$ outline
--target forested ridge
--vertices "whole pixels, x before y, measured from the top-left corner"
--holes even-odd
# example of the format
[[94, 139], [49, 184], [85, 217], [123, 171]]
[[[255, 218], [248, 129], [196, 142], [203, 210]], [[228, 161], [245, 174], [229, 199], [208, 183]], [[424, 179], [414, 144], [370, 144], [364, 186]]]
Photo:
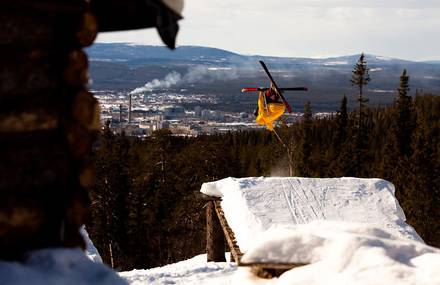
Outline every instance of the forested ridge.
[[429, 245], [440, 247], [440, 97], [421, 93], [413, 97], [409, 96], [409, 78], [404, 70], [401, 77], [394, 104], [383, 108], [368, 107], [364, 97], [359, 100], [360, 108], [351, 113], [347, 112], [347, 97], [342, 97], [339, 111], [334, 115], [322, 118], [313, 118], [312, 113], [313, 104], [306, 104], [303, 120], [292, 125], [277, 127], [277, 132], [290, 151], [288, 152], [272, 132], [263, 130], [194, 137], [174, 137], [166, 130], [161, 130], [144, 139], [112, 134], [108, 128], [104, 129], [96, 145], [93, 158], [98, 178], [96, 185], [91, 194], [92, 205], [87, 230], [106, 263], [111, 264], [110, 253], [116, 269], [148, 268], [175, 262], [205, 252], [205, 217], [204, 202], [197, 199], [193, 193], [200, 190], [202, 183], [228, 177], [271, 176], [288, 176], [291, 170], [295, 176], [314, 177], [336, 177], [347, 176], [371, 178], [382, 178], [392, 182], [396, 188], [396, 195], [405, 212], [408, 221]]

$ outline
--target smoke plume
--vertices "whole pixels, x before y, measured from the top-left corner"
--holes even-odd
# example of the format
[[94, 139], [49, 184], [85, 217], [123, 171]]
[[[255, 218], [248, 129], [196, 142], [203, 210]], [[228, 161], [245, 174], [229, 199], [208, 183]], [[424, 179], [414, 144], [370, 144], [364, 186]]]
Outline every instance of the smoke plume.
[[170, 72], [172, 73], [167, 74], [163, 80], [155, 79], [147, 83], [143, 86], [137, 88], [130, 92], [130, 94], [137, 94], [142, 93], [148, 91], [152, 91], [158, 89], [169, 88], [174, 85], [175, 85], [181, 81], [181, 74], [175, 71]]
[[137, 94], [149, 91], [153, 91], [159, 89], [164, 89], [169, 88], [178, 84], [191, 84], [199, 82], [203, 82], [224, 81], [235, 79], [239, 76], [235, 68], [227, 67], [212, 67], [199, 65], [190, 68], [183, 76], [179, 73], [175, 71], [173, 71], [168, 74], [162, 79], [155, 79], [147, 83], [143, 86], [137, 88], [130, 92], [130, 94]]

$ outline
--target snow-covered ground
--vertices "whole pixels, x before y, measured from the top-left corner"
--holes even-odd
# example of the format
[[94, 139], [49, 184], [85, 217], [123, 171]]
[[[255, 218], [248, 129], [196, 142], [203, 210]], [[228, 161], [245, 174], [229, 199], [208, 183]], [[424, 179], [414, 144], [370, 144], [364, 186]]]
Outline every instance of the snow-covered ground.
[[249, 268], [226, 263], [206, 263], [206, 256], [198, 256], [190, 260], [159, 268], [120, 273], [132, 284], [252, 284], [266, 285], [281, 284], [363, 284], [440, 284], [440, 276], [435, 272], [440, 266], [440, 250], [425, 245], [413, 228], [405, 223], [405, 216], [394, 195], [394, 186], [389, 182], [379, 179], [338, 178], [326, 179], [296, 178], [261, 178], [230, 178], [203, 184], [201, 191], [205, 194], [222, 198], [221, 204], [229, 224], [234, 232], [240, 247], [245, 254], [242, 259], [242, 263], [298, 263], [307, 265], [295, 268], [274, 279], [262, 279], [254, 275]]
[[233, 275], [237, 269], [236, 263], [224, 262], [206, 262], [207, 258], [206, 254], [202, 254], [188, 260], [165, 266], [146, 270], [136, 270], [125, 272], [121, 272], [120, 276], [127, 280], [131, 285], [156, 284], [176, 284], [199, 285], [203, 284], [216, 285], [222, 285], [231, 284]]
[[379, 179], [338, 178], [326, 179], [298, 178], [261, 178], [230, 178], [204, 184], [201, 191], [208, 195], [222, 197], [222, 207], [229, 224], [235, 233], [238, 243], [245, 254], [241, 261], [245, 263], [271, 262], [307, 264], [288, 271], [275, 279], [262, 279], [256, 276], [246, 267], [237, 267], [235, 263], [225, 262], [220, 263], [206, 262], [206, 255], [200, 255], [188, 260], [153, 269], [121, 272], [117, 275], [100, 262], [100, 257], [83, 228], [82, 232], [87, 242], [87, 257], [80, 249], [49, 249], [32, 252], [24, 262], [0, 262], [0, 284], [178, 284], [240, 284], [276, 285], [281, 284], [322, 284], [349, 285], [397, 284], [401, 285], [440, 284], [440, 250], [425, 245], [414, 229], [405, 223], [405, 216], [394, 195], [394, 186], [389, 182]]
[[93, 261], [98, 262], [103, 262], [101, 257], [98, 251], [91, 240], [85, 228], [85, 226], [83, 226], [80, 228], [80, 232], [84, 239], [86, 244], [86, 248], [85, 253], [87, 257]]
[[102, 263], [93, 261], [88, 258], [81, 249], [54, 248], [50, 249], [37, 250], [29, 253], [26, 259], [22, 262], [10, 262], [0, 261], [0, 284], [5, 285], [23, 285], [27, 284], [38, 285], [76, 285], [80, 284], [87, 285], [97, 284], [110, 285], [126, 285], [127, 282]]

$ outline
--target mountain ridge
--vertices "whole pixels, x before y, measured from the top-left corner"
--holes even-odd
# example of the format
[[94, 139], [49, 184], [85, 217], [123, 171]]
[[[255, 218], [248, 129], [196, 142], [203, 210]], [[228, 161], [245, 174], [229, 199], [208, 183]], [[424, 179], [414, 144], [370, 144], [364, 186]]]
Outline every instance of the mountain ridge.
[[[177, 59], [200, 58], [224, 57], [229, 58], [263, 58], [272, 61], [286, 60], [305, 61], [303, 60], [318, 62], [337, 60], [346, 60], [355, 61], [359, 58], [360, 54], [353, 54], [318, 58], [308, 57], [278, 56], [270, 56], [258, 54], [242, 54], [223, 49], [203, 46], [198, 46], [188, 45], [178, 46], [174, 51], [169, 49], [164, 46], [154, 45], [146, 45], [126, 43], [97, 43], [86, 50], [92, 60], [108, 59], [109, 56], [117, 60], [123, 58], [128, 60], [144, 58], [162, 58]], [[396, 62], [436, 64], [440, 64], [440, 60], [418, 61], [391, 57], [387, 56], [365, 53], [367, 61]]]

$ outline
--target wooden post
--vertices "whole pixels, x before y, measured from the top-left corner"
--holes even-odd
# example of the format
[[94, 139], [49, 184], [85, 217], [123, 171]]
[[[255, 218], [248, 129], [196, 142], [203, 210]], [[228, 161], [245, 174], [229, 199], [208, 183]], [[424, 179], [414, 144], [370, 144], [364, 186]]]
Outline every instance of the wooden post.
[[222, 262], [226, 262], [225, 255], [225, 242], [223, 230], [221, 226], [220, 222], [215, 209], [214, 201], [209, 201], [206, 206], [207, 234], [207, 243], [206, 247], [207, 253], [207, 261]]
[[114, 269], [114, 262], [113, 255], [112, 244], [110, 240], [109, 244], [109, 248], [110, 262], [111, 268]]

